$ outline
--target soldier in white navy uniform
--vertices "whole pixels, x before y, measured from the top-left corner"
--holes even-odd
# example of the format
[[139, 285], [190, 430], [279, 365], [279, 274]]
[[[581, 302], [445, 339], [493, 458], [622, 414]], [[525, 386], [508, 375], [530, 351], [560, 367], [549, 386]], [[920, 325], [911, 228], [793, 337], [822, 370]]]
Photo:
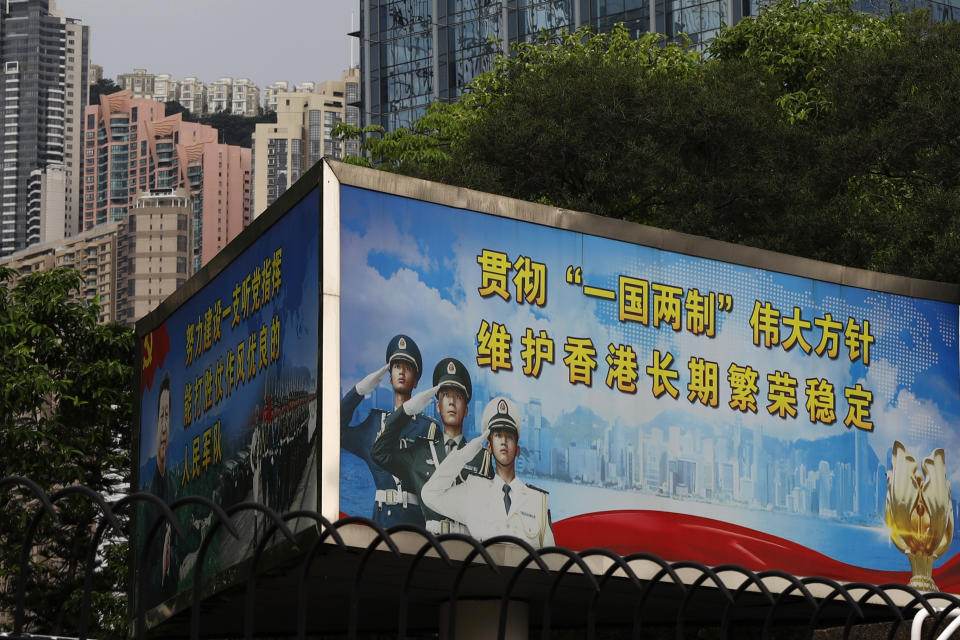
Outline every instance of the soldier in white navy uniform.
[[[521, 428], [520, 414], [516, 405], [510, 400], [501, 396], [490, 401], [484, 412], [482, 422], [483, 434], [447, 456], [423, 488], [420, 496], [426, 506], [447, 517], [465, 524], [471, 535], [481, 541], [499, 535], [509, 535], [522, 539], [535, 548], [554, 546], [554, 539], [550, 519], [547, 492], [522, 482], [515, 474], [515, 465]], [[487, 444], [496, 463], [496, 474], [491, 478], [476, 474], [469, 475], [464, 482], [455, 483], [466, 464]]]

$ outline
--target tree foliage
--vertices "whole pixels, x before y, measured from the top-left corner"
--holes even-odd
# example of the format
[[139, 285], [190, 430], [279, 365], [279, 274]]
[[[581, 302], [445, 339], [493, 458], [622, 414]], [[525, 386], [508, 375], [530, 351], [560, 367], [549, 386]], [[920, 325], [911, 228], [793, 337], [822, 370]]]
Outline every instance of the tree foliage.
[[252, 137], [257, 123], [276, 123], [276, 113], [263, 113], [253, 116], [241, 116], [221, 111], [200, 116], [198, 121], [216, 128], [219, 133], [219, 142], [249, 148], [251, 144]]
[[[64, 269], [29, 274], [12, 285], [15, 272], [0, 268], [0, 421], [0, 467], [5, 475], [26, 475], [50, 492], [68, 485], [83, 484], [108, 497], [125, 491], [129, 482], [129, 452], [133, 410], [135, 350], [132, 331], [120, 325], [99, 325], [99, 306], [76, 301], [83, 280], [77, 271]], [[79, 619], [80, 595], [88, 544], [99, 515], [86, 501], [62, 502], [61, 523], [54, 525], [45, 519], [35, 541], [26, 601], [32, 631], [57, 634], [73, 629]], [[0, 590], [0, 610], [12, 612], [20, 553], [27, 522], [38, 506], [26, 494], [10, 491], [0, 494], [0, 582], [12, 587]], [[92, 621], [100, 636], [122, 635], [125, 591], [125, 545], [108, 543], [100, 553], [94, 587], [97, 617]]]
[[112, 80], [108, 78], [103, 78], [90, 85], [89, 96], [89, 105], [98, 105], [100, 102], [100, 96], [115, 93], [121, 91], [121, 87]]
[[252, 137], [257, 123], [276, 122], [276, 113], [263, 113], [253, 116], [242, 116], [223, 111], [198, 115], [191, 112], [178, 101], [166, 101], [165, 106], [165, 117], [181, 113], [184, 121], [191, 122], [197, 122], [211, 126], [217, 129], [220, 143], [240, 146], [250, 148]]
[[780, 0], [719, 34], [702, 56], [685, 43], [647, 34], [634, 41], [622, 27], [597, 35], [585, 30], [512, 46], [511, 55], [499, 57], [491, 70], [474, 78], [459, 103], [432, 106], [411, 128], [388, 132], [340, 128], [342, 134], [363, 138], [367, 156], [359, 162], [406, 174], [842, 264], [943, 281], [960, 282], [956, 215], [960, 198], [957, 120], [960, 116], [960, 24], [934, 24], [926, 14], [857, 14], [848, 0]]

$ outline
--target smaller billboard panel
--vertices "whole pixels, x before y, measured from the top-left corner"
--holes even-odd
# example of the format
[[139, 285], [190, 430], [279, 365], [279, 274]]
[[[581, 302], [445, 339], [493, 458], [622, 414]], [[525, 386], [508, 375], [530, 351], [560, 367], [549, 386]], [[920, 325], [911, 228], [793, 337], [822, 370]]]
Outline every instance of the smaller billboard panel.
[[[226, 508], [243, 501], [258, 501], [281, 513], [297, 509], [317, 509], [316, 440], [318, 336], [319, 192], [314, 188], [198, 291], [142, 337], [142, 361], [137, 489], [153, 493], [168, 503], [185, 496], [204, 496]], [[147, 527], [160, 513], [150, 505], [141, 505], [138, 514], [136, 563], [146, 551], [146, 589], [142, 596], [147, 610], [193, 586], [199, 544], [215, 517], [207, 508], [192, 504], [175, 511], [186, 537], [181, 539], [165, 524], [145, 550]], [[203, 569], [205, 581], [248, 557], [265, 524], [249, 510], [232, 517], [241, 535], [238, 541], [221, 531], [208, 550]]]

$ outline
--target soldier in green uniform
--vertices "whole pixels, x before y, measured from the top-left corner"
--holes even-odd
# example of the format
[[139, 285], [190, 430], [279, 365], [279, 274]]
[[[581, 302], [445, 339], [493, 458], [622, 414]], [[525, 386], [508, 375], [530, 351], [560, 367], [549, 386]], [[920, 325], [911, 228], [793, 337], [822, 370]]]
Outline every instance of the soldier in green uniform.
[[[404, 487], [416, 492], [425, 520], [427, 530], [433, 533], [468, 533], [465, 526], [444, 516], [425, 506], [420, 498], [422, 488], [450, 452], [466, 445], [462, 430], [472, 392], [470, 376], [463, 364], [454, 358], [445, 358], [436, 365], [433, 374], [433, 387], [414, 395], [388, 416], [371, 449], [371, 458], [384, 469], [400, 479]], [[411, 441], [402, 439], [400, 435], [407, 423], [433, 401], [435, 395], [442, 426], [433, 422], [426, 435]], [[482, 451], [464, 465], [456, 481], [461, 481], [471, 473], [490, 474], [489, 453]]]

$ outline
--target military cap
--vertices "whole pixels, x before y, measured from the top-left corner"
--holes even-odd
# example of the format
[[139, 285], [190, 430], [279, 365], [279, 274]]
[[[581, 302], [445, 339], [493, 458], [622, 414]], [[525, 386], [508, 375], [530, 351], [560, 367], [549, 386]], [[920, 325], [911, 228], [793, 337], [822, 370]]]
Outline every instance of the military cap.
[[454, 358], [444, 358], [436, 365], [433, 375], [433, 385], [436, 386], [446, 387], [450, 386], [458, 388], [465, 393], [467, 402], [471, 400], [472, 390], [471, 379], [465, 366], [458, 360]]
[[522, 428], [519, 407], [511, 400], [502, 396], [496, 396], [488, 403], [483, 413], [481, 420], [482, 430], [506, 430], [513, 431], [519, 440]]
[[387, 347], [386, 352], [386, 364], [392, 364], [394, 360], [401, 360], [413, 365], [415, 369], [418, 379], [422, 372], [422, 361], [420, 351], [414, 340], [408, 336], [402, 334], [398, 334], [392, 338]]

